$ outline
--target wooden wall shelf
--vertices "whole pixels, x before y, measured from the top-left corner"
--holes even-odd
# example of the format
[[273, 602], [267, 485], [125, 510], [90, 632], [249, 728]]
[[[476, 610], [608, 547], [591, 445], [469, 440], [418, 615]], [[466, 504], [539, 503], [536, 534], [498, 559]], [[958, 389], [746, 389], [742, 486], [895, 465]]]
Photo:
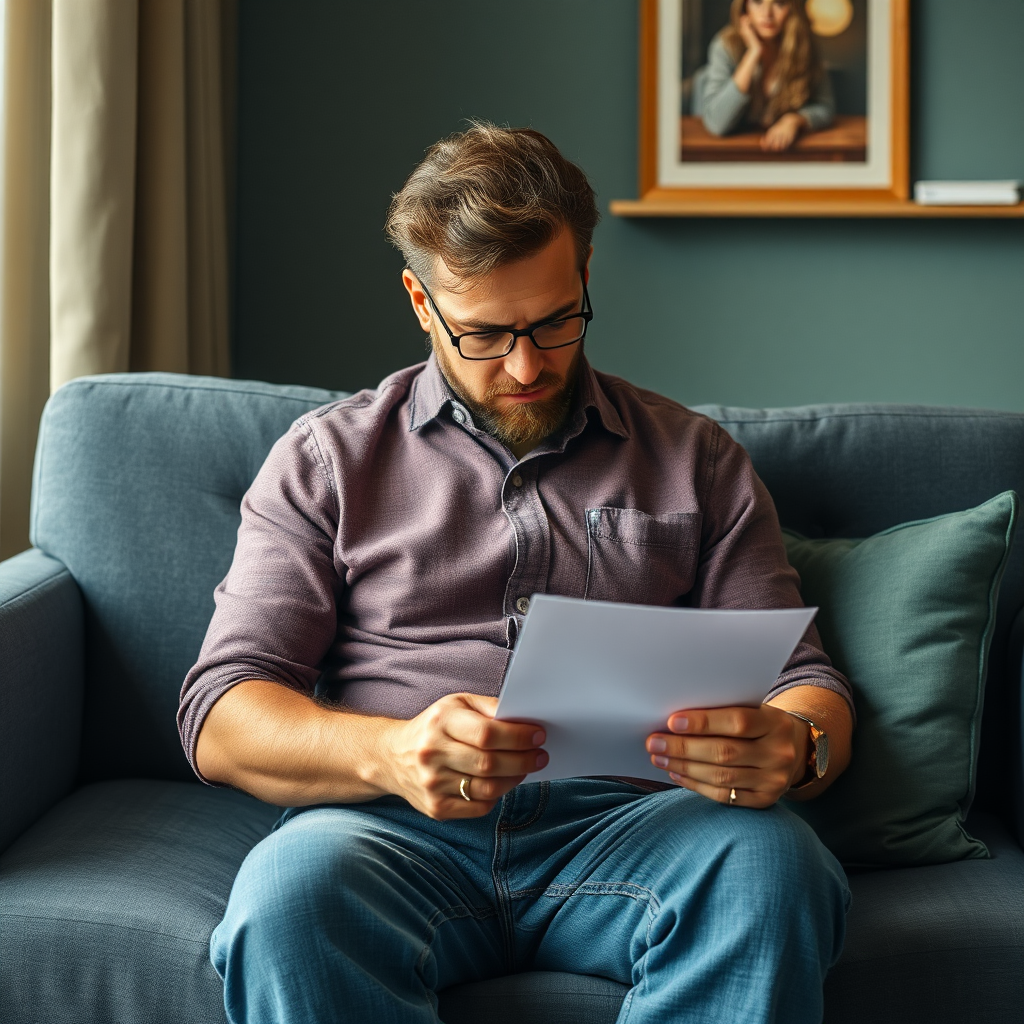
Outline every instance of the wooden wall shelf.
[[657, 198], [610, 201], [610, 212], [615, 215], [629, 217], [758, 217], [929, 218], [1024, 218], [1024, 202], [1011, 206], [923, 206], [908, 200], [887, 199], [843, 200], [837, 201], [824, 197], [820, 201], [806, 200], [722, 198], [718, 196], [694, 199]]

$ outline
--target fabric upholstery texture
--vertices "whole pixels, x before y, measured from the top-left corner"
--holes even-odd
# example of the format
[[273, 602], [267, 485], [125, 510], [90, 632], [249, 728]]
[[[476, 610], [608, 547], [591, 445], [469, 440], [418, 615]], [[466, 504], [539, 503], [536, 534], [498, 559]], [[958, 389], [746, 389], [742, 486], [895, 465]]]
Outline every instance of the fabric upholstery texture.
[[231, 790], [212, 790], [197, 783], [123, 780], [86, 785], [59, 803], [0, 858], [0, 962], [5, 983], [0, 985], [0, 1019], [7, 1024], [77, 1024], [87, 1021], [122, 1024], [212, 1024], [223, 1019], [221, 983], [209, 960], [209, 935], [223, 913], [234, 876], [249, 849], [267, 834], [281, 811]]
[[454, 987], [441, 994], [439, 1001], [439, 1015], [444, 1024], [543, 1024], [614, 1024], [627, 989], [625, 985], [603, 978], [559, 972], [526, 972], [488, 981]]
[[[191, 779], [173, 721], [181, 680], [196, 656], [212, 610], [212, 592], [231, 560], [240, 499], [273, 442], [295, 418], [339, 393], [234, 381], [141, 374], [79, 380], [58, 391], [45, 414], [36, 468], [33, 515], [35, 544], [69, 569], [84, 603], [85, 723], [81, 771], [86, 779], [121, 776], [124, 780], [86, 786], [54, 806], [0, 857], [0, 1019], [9, 1024], [48, 1022], [158, 1024], [223, 1021], [220, 986], [205, 946], [244, 855], [269, 829], [278, 811], [230, 791], [152, 779]], [[786, 525], [810, 537], [866, 537], [897, 524], [970, 508], [1009, 488], [1024, 494], [1024, 415], [883, 405], [779, 410], [706, 409], [747, 448]], [[974, 810], [967, 827], [989, 846], [993, 859], [855, 873], [846, 951], [826, 983], [826, 1024], [862, 1024], [893, 1019], [920, 1024], [1016, 1021], [1024, 998], [1024, 854], [997, 820], [981, 825]], [[14, 567], [18, 578], [0, 577], [0, 639], [5, 651], [26, 644], [17, 674], [3, 673], [0, 736], [5, 741], [32, 719], [33, 685], [66, 658], [53, 643], [75, 643], [52, 626], [74, 618], [72, 591], [60, 568], [37, 551]], [[1007, 658], [1009, 628], [1024, 602], [1024, 544], [1017, 543], [1009, 561], [999, 600], [986, 698], [977, 806], [986, 803], [1005, 818], [1015, 805], [1010, 778], [1020, 779], [1021, 617], [1014, 661]], [[615, 1018], [615, 992], [607, 981], [560, 975], [519, 975], [441, 994], [445, 1021], [593, 1022]], [[69, 782], [67, 762], [57, 759], [57, 780], [34, 805], [33, 817]], [[59, 679], [71, 701], [79, 683], [69, 673]], [[31, 580], [57, 578], [37, 596]], [[6, 597], [32, 592], [26, 605]]]
[[0, 684], [0, 852], [49, 807], [71, 789], [77, 773], [82, 700], [82, 605], [77, 585], [63, 564], [37, 550], [29, 550], [0, 563], [0, 648], [3, 672]]
[[81, 770], [84, 780], [135, 776], [187, 780], [195, 779], [180, 746], [175, 720], [181, 683], [196, 658], [213, 611], [213, 590], [230, 566], [243, 496], [275, 440], [303, 413], [340, 395], [315, 389], [162, 374], [126, 374], [74, 380], [53, 395], [42, 420], [33, 494], [32, 534], [34, 544], [66, 565], [85, 600], [85, 697]]
[[930, 864], [986, 855], [985, 846], [967, 834], [962, 825], [972, 799], [988, 655], [998, 590], [1014, 530], [1018, 503], [1014, 492], [1007, 492], [976, 508], [895, 527], [863, 540], [807, 539], [791, 533], [785, 536], [789, 560], [801, 575], [804, 601], [821, 607], [816, 620], [826, 649], [854, 687], [858, 716], [851, 767], [819, 799], [792, 805], [840, 860], [848, 864]]
[[852, 900], [845, 951], [825, 984], [825, 1024], [871, 1024], [945, 1022], [952, 1024], [1008, 1024], [1020, 1020], [1024, 992], [1024, 853], [997, 818], [978, 812], [968, 819], [968, 829], [988, 845], [992, 860], [970, 860], [916, 868], [897, 868], [850, 874]]
[[[198, 784], [135, 780], [89, 784], [58, 804], [0, 858], [0, 962], [3, 979], [18, 978], [17, 986], [0, 984], [0, 1019], [7, 1024], [80, 1024], [84, 1021], [124, 1024], [212, 1024], [223, 1019], [220, 982], [208, 960], [208, 937], [222, 914], [235, 873], [248, 850], [269, 832], [279, 810], [228, 790], [211, 790]], [[911, 869], [899, 868], [853, 873], [849, 879], [853, 894], [845, 953], [826, 981], [826, 1024], [868, 1024], [885, 1021], [997, 1024], [1017, 1019], [1024, 995], [1024, 854], [994, 817], [973, 814], [969, 825], [988, 845], [993, 858]], [[439, 997], [444, 1024], [593, 1024], [614, 1019], [625, 988], [605, 980], [572, 975], [536, 972], [448, 989]]]
[[[980, 410], [892, 405], [846, 404], [763, 410], [712, 406], [695, 407], [720, 422], [750, 453], [755, 468], [774, 498], [782, 525], [807, 537], [863, 538], [902, 523], [972, 508], [1009, 489], [1024, 495], [1024, 414]], [[990, 656], [979, 761], [976, 804], [1008, 817], [1016, 792], [1024, 793], [1024, 762], [1020, 742], [1020, 664], [1007, 665], [1009, 627], [1024, 603], [1024, 543], [1017, 543], [1011, 551], [1000, 592]]]

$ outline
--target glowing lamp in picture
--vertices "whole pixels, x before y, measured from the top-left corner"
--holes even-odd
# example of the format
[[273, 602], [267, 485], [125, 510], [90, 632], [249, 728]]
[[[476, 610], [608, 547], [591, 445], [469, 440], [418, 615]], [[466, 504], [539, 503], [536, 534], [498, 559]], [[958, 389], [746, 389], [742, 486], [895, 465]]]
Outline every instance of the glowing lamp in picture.
[[847, 29], [852, 20], [854, 11], [850, 0], [808, 0], [806, 10], [813, 32], [817, 35], [825, 37], [837, 36]]

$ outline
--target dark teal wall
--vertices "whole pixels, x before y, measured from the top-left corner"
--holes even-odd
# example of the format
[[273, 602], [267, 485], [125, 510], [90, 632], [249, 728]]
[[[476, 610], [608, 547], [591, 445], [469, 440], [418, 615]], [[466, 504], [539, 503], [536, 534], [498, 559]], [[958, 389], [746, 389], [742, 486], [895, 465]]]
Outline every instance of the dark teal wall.
[[[422, 358], [423, 344], [398, 281], [402, 262], [381, 237], [386, 204], [427, 145], [471, 116], [537, 127], [589, 172], [606, 215], [596, 234], [591, 293], [597, 315], [587, 344], [593, 363], [683, 401], [769, 406], [832, 401], [923, 402], [1024, 410], [1024, 221], [624, 220], [606, 213], [609, 199], [636, 195], [637, 9], [634, 0], [246, 0], [241, 6], [235, 369], [237, 376], [346, 388], [373, 385], [388, 372]], [[913, 6], [914, 177], [1024, 177], [1024, 2], [1020, 0], [919, 0]]]

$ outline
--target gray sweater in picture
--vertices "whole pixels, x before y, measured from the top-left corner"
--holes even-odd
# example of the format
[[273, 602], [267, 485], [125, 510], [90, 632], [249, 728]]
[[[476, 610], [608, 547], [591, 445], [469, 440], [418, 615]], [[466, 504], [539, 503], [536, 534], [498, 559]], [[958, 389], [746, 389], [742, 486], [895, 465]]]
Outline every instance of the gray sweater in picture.
[[[714, 37], [709, 47], [707, 65], [699, 71], [700, 81], [694, 92], [693, 113], [702, 117], [703, 122], [708, 131], [717, 136], [726, 135], [741, 125], [749, 108], [753, 91], [761, 87], [761, 67], [755, 71], [751, 85], [751, 94], [742, 93], [732, 78], [739, 63], [732, 55], [723, 41], [721, 32]], [[796, 111], [806, 118], [811, 130], [820, 130], [829, 126], [835, 118], [835, 102], [829, 77], [826, 71], [808, 102]]]

